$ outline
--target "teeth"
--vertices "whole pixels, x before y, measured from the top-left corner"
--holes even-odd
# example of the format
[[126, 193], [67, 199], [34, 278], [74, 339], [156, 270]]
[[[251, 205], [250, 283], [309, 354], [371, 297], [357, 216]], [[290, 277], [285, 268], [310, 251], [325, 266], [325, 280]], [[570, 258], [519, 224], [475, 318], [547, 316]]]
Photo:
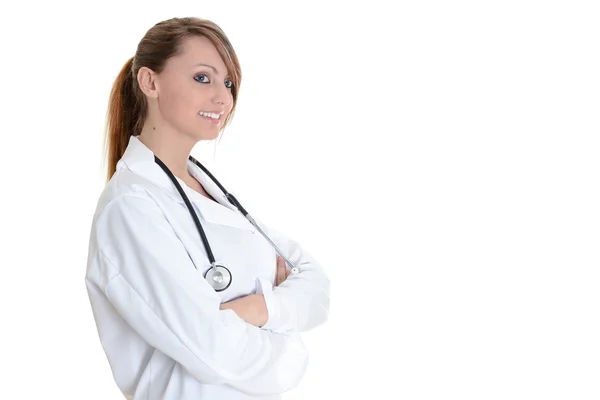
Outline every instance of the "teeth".
[[215, 119], [219, 119], [220, 118], [220, 114], [210, 113], [205, 112], [201, 111], [198, 113], [203, 116]]

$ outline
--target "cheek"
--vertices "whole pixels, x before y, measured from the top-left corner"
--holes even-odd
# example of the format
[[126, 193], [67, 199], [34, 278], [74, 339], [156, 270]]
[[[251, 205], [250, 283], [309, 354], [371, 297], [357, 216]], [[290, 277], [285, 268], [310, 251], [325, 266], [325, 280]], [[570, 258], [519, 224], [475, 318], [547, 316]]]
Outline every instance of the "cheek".
[[195, 105], [198, 102], [196, 98], [196, 93], [189, 88], [187, 88], [172, 86], [162, 97], [161, 107], [164, 114], [168, 114], [170, 117], [182, 120], [196, 114], [198, 110]]
[[233, 108], [234, 104], [233, 96], [231, 94], [229, 97], [229, 103], [226, 107], [226, 113], [229, 114]]

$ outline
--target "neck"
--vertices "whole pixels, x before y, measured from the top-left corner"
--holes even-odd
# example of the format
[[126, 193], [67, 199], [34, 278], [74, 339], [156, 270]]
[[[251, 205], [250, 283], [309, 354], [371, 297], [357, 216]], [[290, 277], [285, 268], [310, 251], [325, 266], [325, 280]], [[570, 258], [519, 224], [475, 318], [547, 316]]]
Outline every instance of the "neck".
[[155, 125], [148, 125], [143, 128], [141, 133], [138, 137], [140, 141], [154, 153], [169, 169], [174, 175], [185, 181], [189, 175], [187, 167], [188, 158], [193, 148], [196, 143], [188, 137], [175, 132], [171, 132], [167, 133], [167, 130], [162, 129]]

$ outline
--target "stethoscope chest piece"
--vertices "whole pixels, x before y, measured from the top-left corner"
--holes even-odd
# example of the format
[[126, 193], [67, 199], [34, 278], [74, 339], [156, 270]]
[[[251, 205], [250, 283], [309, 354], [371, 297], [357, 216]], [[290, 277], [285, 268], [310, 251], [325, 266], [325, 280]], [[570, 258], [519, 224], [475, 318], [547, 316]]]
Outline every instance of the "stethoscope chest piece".
[[204, 277], [215, 291], [219, 292], [224, 290], [228, 288], [231, 284], [232, 280], [232, 274], [225, 266], [214, 264], [205, 272]]

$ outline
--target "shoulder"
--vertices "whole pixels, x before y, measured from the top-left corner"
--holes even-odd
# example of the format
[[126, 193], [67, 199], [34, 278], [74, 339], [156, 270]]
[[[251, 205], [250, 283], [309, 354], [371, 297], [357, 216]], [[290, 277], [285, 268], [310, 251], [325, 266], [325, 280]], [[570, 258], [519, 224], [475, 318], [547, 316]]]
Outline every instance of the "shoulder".
[[153, 184], [142, 177], [126, 169], [119, 169], [106, 185], [100, 195], [97, 203], [93, 221], [95, 225], [115, 214], [124, 214], [132, 217], [136, 214], [151, 210], [154, 212], [161, 211], [155, 199], [155, 189]]

